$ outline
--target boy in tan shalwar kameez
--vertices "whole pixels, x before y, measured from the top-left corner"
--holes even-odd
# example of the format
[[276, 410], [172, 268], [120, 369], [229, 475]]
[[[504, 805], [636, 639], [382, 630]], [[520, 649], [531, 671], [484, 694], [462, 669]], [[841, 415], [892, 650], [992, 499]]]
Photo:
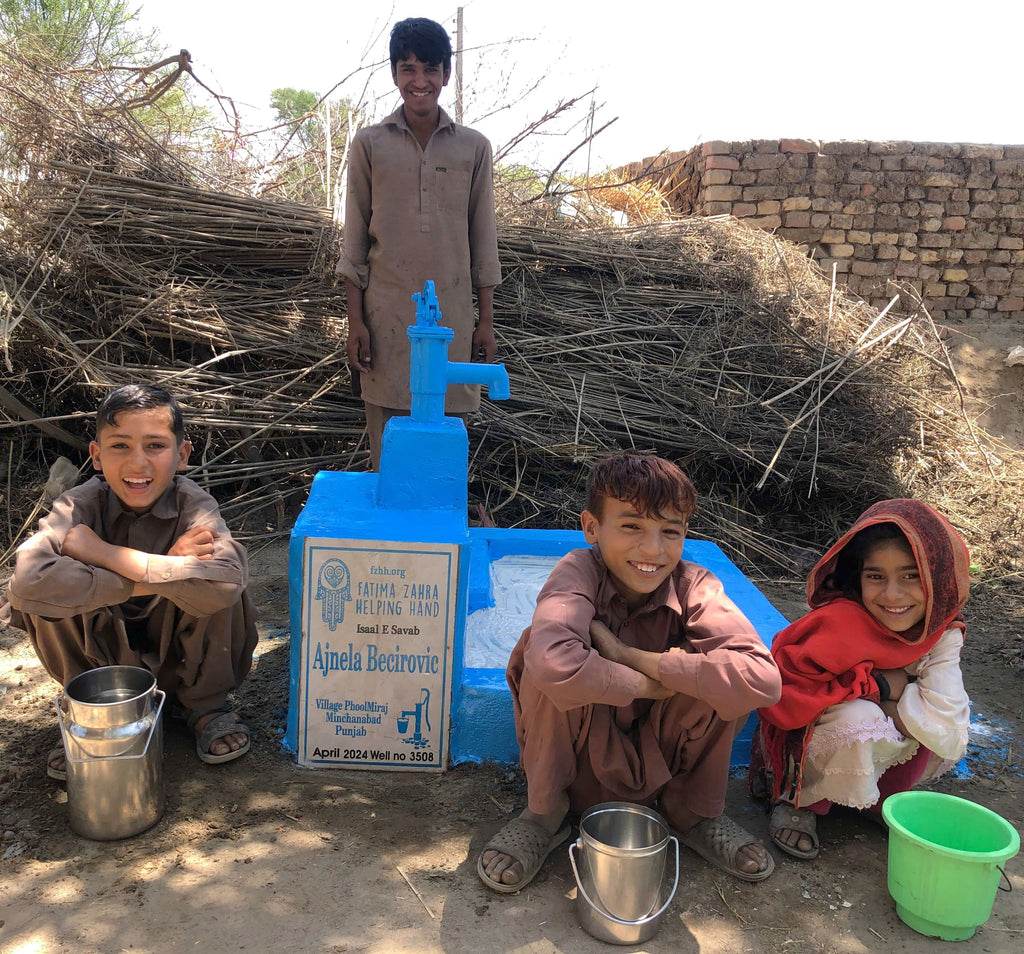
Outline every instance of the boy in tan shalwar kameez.
[[[257, 639], [254, 607], [246, 592], [247, 561], [244, 549], [232, 538], [213, 499], [194, 482], [175, 473], [186, 466], [192, 444], [185, 439], [180, 407], [166, 389], [128, 384], [109, 393], [98, 409], [96, 439], [90, 445], [90, 457], [100, 475], [58, 497], [36, 533], [17, 550], [15, 570], [8, 586], [8, 602], [0, 600], [0, 621], [25, 630], [46, 670], [64, 686], [82, 672], [108, 665], [146, 666], [155, 674], [158, 687], [176, 699], [196, 737], [197, 754], [205, 762], [226, 762], [243, 755], [250, 747], [250, 731], [226, 705], [226, 696], [248, 673]], [[48, 754], [47, 773], [54, 778], [66, 777], [64, 750], [59, 747]]]
[[572, 551], [558, 563], [540, 593], [533, 620], [512, 652], [507, 671], [528, 794], [528, 807], [488, 842], [478, 861], [478, 874], [491, 889], [510, 893], [527, 885], [547, 856], [569, 833], [568, 815], [608, 800], [655, 805], [679, 834], [680, 841], [738, 879], [757, 882], [769, 876], [775, 865], [761, 843], [723, 813], [732, 742], [751, 710], [780, 695], [780, 676], [764, 643], [710, 571], [681, 558], [688, 521], [696, 506], [695, 488], [678, 467], [662, 459], [626, 453], [599, 462], [591, 478], [588, 506], [580, 518], [590, 549]]

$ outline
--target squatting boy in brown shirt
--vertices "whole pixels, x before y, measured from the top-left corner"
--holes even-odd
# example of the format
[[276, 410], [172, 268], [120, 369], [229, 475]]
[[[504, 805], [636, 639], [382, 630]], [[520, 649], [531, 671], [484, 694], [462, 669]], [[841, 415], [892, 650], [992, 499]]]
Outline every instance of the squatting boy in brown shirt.
[[[35, 533], [17, 551], [15, 570], [8, 587], [9, 605], [0, 600], [0, 621], [26, 630], [45, 669], [64, 686], [82, 672], [108, 665], [146, 666], [155, 674], [159, 688], [176, 698], [196, 736], [197, 753], [204, 762], [230, 762], [250, 748], [250, 731], [226, 706], [226, 696], [248, 673], [257, 639], [254, 608], [245, 590], [248, 572], [245, 551], [231, 536], [212, 497], [177, 471], [186, 466], [192, 445], [185, 438], [180, 406], [163, 387], [128, 384], [109, 393], [97, 411], [96, 439], [89, 446], [94, 468], [102, 474], [60, 496]], [[51, 777], [65, 778], [65, 753], [60, 747], [49, 753], [47, 770]]]
[[679, 834], [680, 842], [742, 881], [768, 878], [775, 865], [762, 844], [723, 813], [732, 742], [750, 710], [780, 698], [780, 674], [760, 637], [711, 572], [681, 557], [688, 520], [697, 505], [693, 484], [673, 463], [659, 458], [626, 453], [599, 461], [591, 477], [588, 505], [580, 520], [590, 549], [571, 551], [557, 564], [540, 593], [533, 619], [512, 653], [507, 669], [529, 806], [488, 842], [477, 863], [481, 879], [497, 892], [515, 892], [529, 882], [547, 855], [569, 834], [568, 815], [608, 800], [654, 804]]

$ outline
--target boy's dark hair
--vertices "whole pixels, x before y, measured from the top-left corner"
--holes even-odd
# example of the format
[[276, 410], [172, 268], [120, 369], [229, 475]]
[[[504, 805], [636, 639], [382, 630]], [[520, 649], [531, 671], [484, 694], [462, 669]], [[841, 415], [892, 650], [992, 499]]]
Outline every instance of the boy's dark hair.
[[398, 62], [412, 54], [423, 63], [430, 65], [442, 65], [445, 72], [449, 72], [451, 68], [452, 50], [450, 39], [446, 31], [438, 22], [425, 18], [410, 18], [397, 22], [392, 29], [390, 43], [390, 59], [392, 72], [396, 71]]
[[696, 511], [697, 495], [694, 485], [682, 470], [672, 462], [655, 456], [625, 452], [604, 458], [595, 465], [589, 480], [587, 508], [598, 520], [602, 519], [605, 499], [611, 497], [631, 503], [640, 514], [660, 519], [674, 511], [687, 520]]
[[98, 433], [104, 426], [115, 426], [118, 415], [126, 411], [136, 411], [167, 407], [171, 416], [171, 428], [179, 445], [185, 438], [183, 416], [179, 404], [170, 392], [158, 385], [128, 384], [116, 388], [107, 394], [98, 407], [96, 429]]
[[828, 584], [830, 589], [839, 590], [846, 598], [861, 601], [861, 575], [867, 555], [879, 544], [895, 542], [913, 556], [913, 550], [909, 540], [897, 524], [889, 522], [870, 525], [859, 531], [839, 553], [836, 562], [835, 569]]

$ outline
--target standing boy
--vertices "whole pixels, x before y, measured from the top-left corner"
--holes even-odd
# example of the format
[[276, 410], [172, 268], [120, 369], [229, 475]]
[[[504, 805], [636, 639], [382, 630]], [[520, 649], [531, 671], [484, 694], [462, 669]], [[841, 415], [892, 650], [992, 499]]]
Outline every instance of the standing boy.
[[710, 572], [681, 558], [688, 521], [696, 507], [696, 493], [690, 480], [670, 461], [624, 452], [596, 464], [581, 522], [590, 549], [571, 550], [555, 567], [540, 593], [533, 619], [513, 651], [507, 669], [529, 806], [491, 839], [478, 859], [478, 874], [494, 891], [518, 891], [533, 878], [546, 857], [569, 833], [568, 815], [607, 800], [655, 804], [685, 844], [716, 866], [745, 881], [759, 881], [769, 876], [775, 865], [761, 843], [723, 813], [733, 739], [751, 710], [780, 697], [780, 674], [760, 637]]
[[[493, 328], [493, 287], [500, 282], [493, 194], [491, 147], [486, 138], [472, 129], [453, 123], [437, 102], [451, 75], [451, 44], [445, 29], [432, 20], [416, 18], [399, 21], [391, 32], [390, 57], [393, 80], [404, 104], [380, 124], [361, 129], [353, 139], [349, 161], [344, 250], [335, 271], [345, 278], [349, 322], [348, 359], [364, 400], [373, 469], [378, 469], [384, 425], [390, 417], [410, 413], [408, 326], [415, 321], [412, 295], [433, 279], [445, 323], [456, 332], [448, 353], [451, 361], [493, 361], [496, 349]], [[462, 415], [479, 409], [479, 386], [454, 384], [447, 389], [446, 412]], [[477, 292], [479, 316], [474, 322], [473, 289]]]
[[[175, 474], [186, 467], [192, 444], [185, 439], [180, 406], [165, 388], [127, 384], [108, 393], [97, 411], [96, 438], [88, 447], [97, 476], [57, 498], [35, 534], [17, 550], [15, 570], [8, 587], [9, 606], [0, 605], [0, 620], [27, 631], [43, 667], [64, 686], [82, 672], [108, 665], [146, 666], [154, 673], [159, 688], [176, 698], [196, 736], [197, 753], [203, 762], [226, 762], [242, 756], [250, 748], [250, 731], [226, 705], [226, 696], [248, 673], [257, 639], [254, 608], [245, 590], [248, 572], [245, 551], [231, 536], [212, 497], [191, 480]], [[49, 753], [46, 771], [53, 778], [66, 777], [65, 754], [60, 747]]]

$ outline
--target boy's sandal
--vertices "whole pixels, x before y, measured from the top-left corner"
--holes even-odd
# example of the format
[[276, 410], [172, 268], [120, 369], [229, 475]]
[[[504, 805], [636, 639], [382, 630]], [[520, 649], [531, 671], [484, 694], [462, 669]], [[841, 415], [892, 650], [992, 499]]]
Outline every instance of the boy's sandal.
[[758, 882], [768, 878], [774, 870], [774, 860], [766, 850], [766, 863], [760, 870], [752, 872], [742, 870], [736, 858], [742, 848], [760, 841], [724, 813], [714, 818], [704, 819], [688, 831], [678, 833], [680, 843], [691, 849], [713, 865], [743, 881]]
[[[238, 720], [237, 715], [226, 706], [217, 709], [200, 712], [193, 710], [187, 710], [187, 724], [196, 734], [196, 752], [201, 761], [208, 764], [218, 764], [228, 762], [239, 758], [248, 752], [251, 746], [251, 731], [246, 724]], [[216, 755], [209, 750], [215, 741], [233, 733], [245, 733], [246, 741], [240, 748]], [[198, 721], [211, 712], [217, 714], [199, 731], [195, 730]]]
[[[47, 776], [58, 781], [67, 781], [66, 760], [66, 754], [63, 745], [50, 750], [47, 755], [46, 772]], [[57, 766], [62, 763], [66, 766], [62, 769]]]
[[[570, 835], [571, 825], [567, 820], [555, 834], [551, 835], [539, 824], [517, 817], [507, 823], [485, 845], [478, 858], [477, 871], [482, 881], [493, 890], [500, 893], [516, 893], [532, 881], [551, 852], [561, 844]], [[516, 884], [505, 884], [491, 878], [486, 874], [483, 858], [484, 852], [493, 850], [512, 857], [521, 865], [524, 873]]]
[[[784, 802], [777, 802], [771, 809], [769, 821], [769, 834], [775, 846], [785, 853], [802, 860], [811, 860], [819, 855], [819, 842], [816, 830], [817, 815], [807, 809], [801, 809]], [[795, 846], [787, 844], [781, 839], [781, 831], [795, 831], [808, 837], [812, 842], [812, 848], [805, 852]]]

